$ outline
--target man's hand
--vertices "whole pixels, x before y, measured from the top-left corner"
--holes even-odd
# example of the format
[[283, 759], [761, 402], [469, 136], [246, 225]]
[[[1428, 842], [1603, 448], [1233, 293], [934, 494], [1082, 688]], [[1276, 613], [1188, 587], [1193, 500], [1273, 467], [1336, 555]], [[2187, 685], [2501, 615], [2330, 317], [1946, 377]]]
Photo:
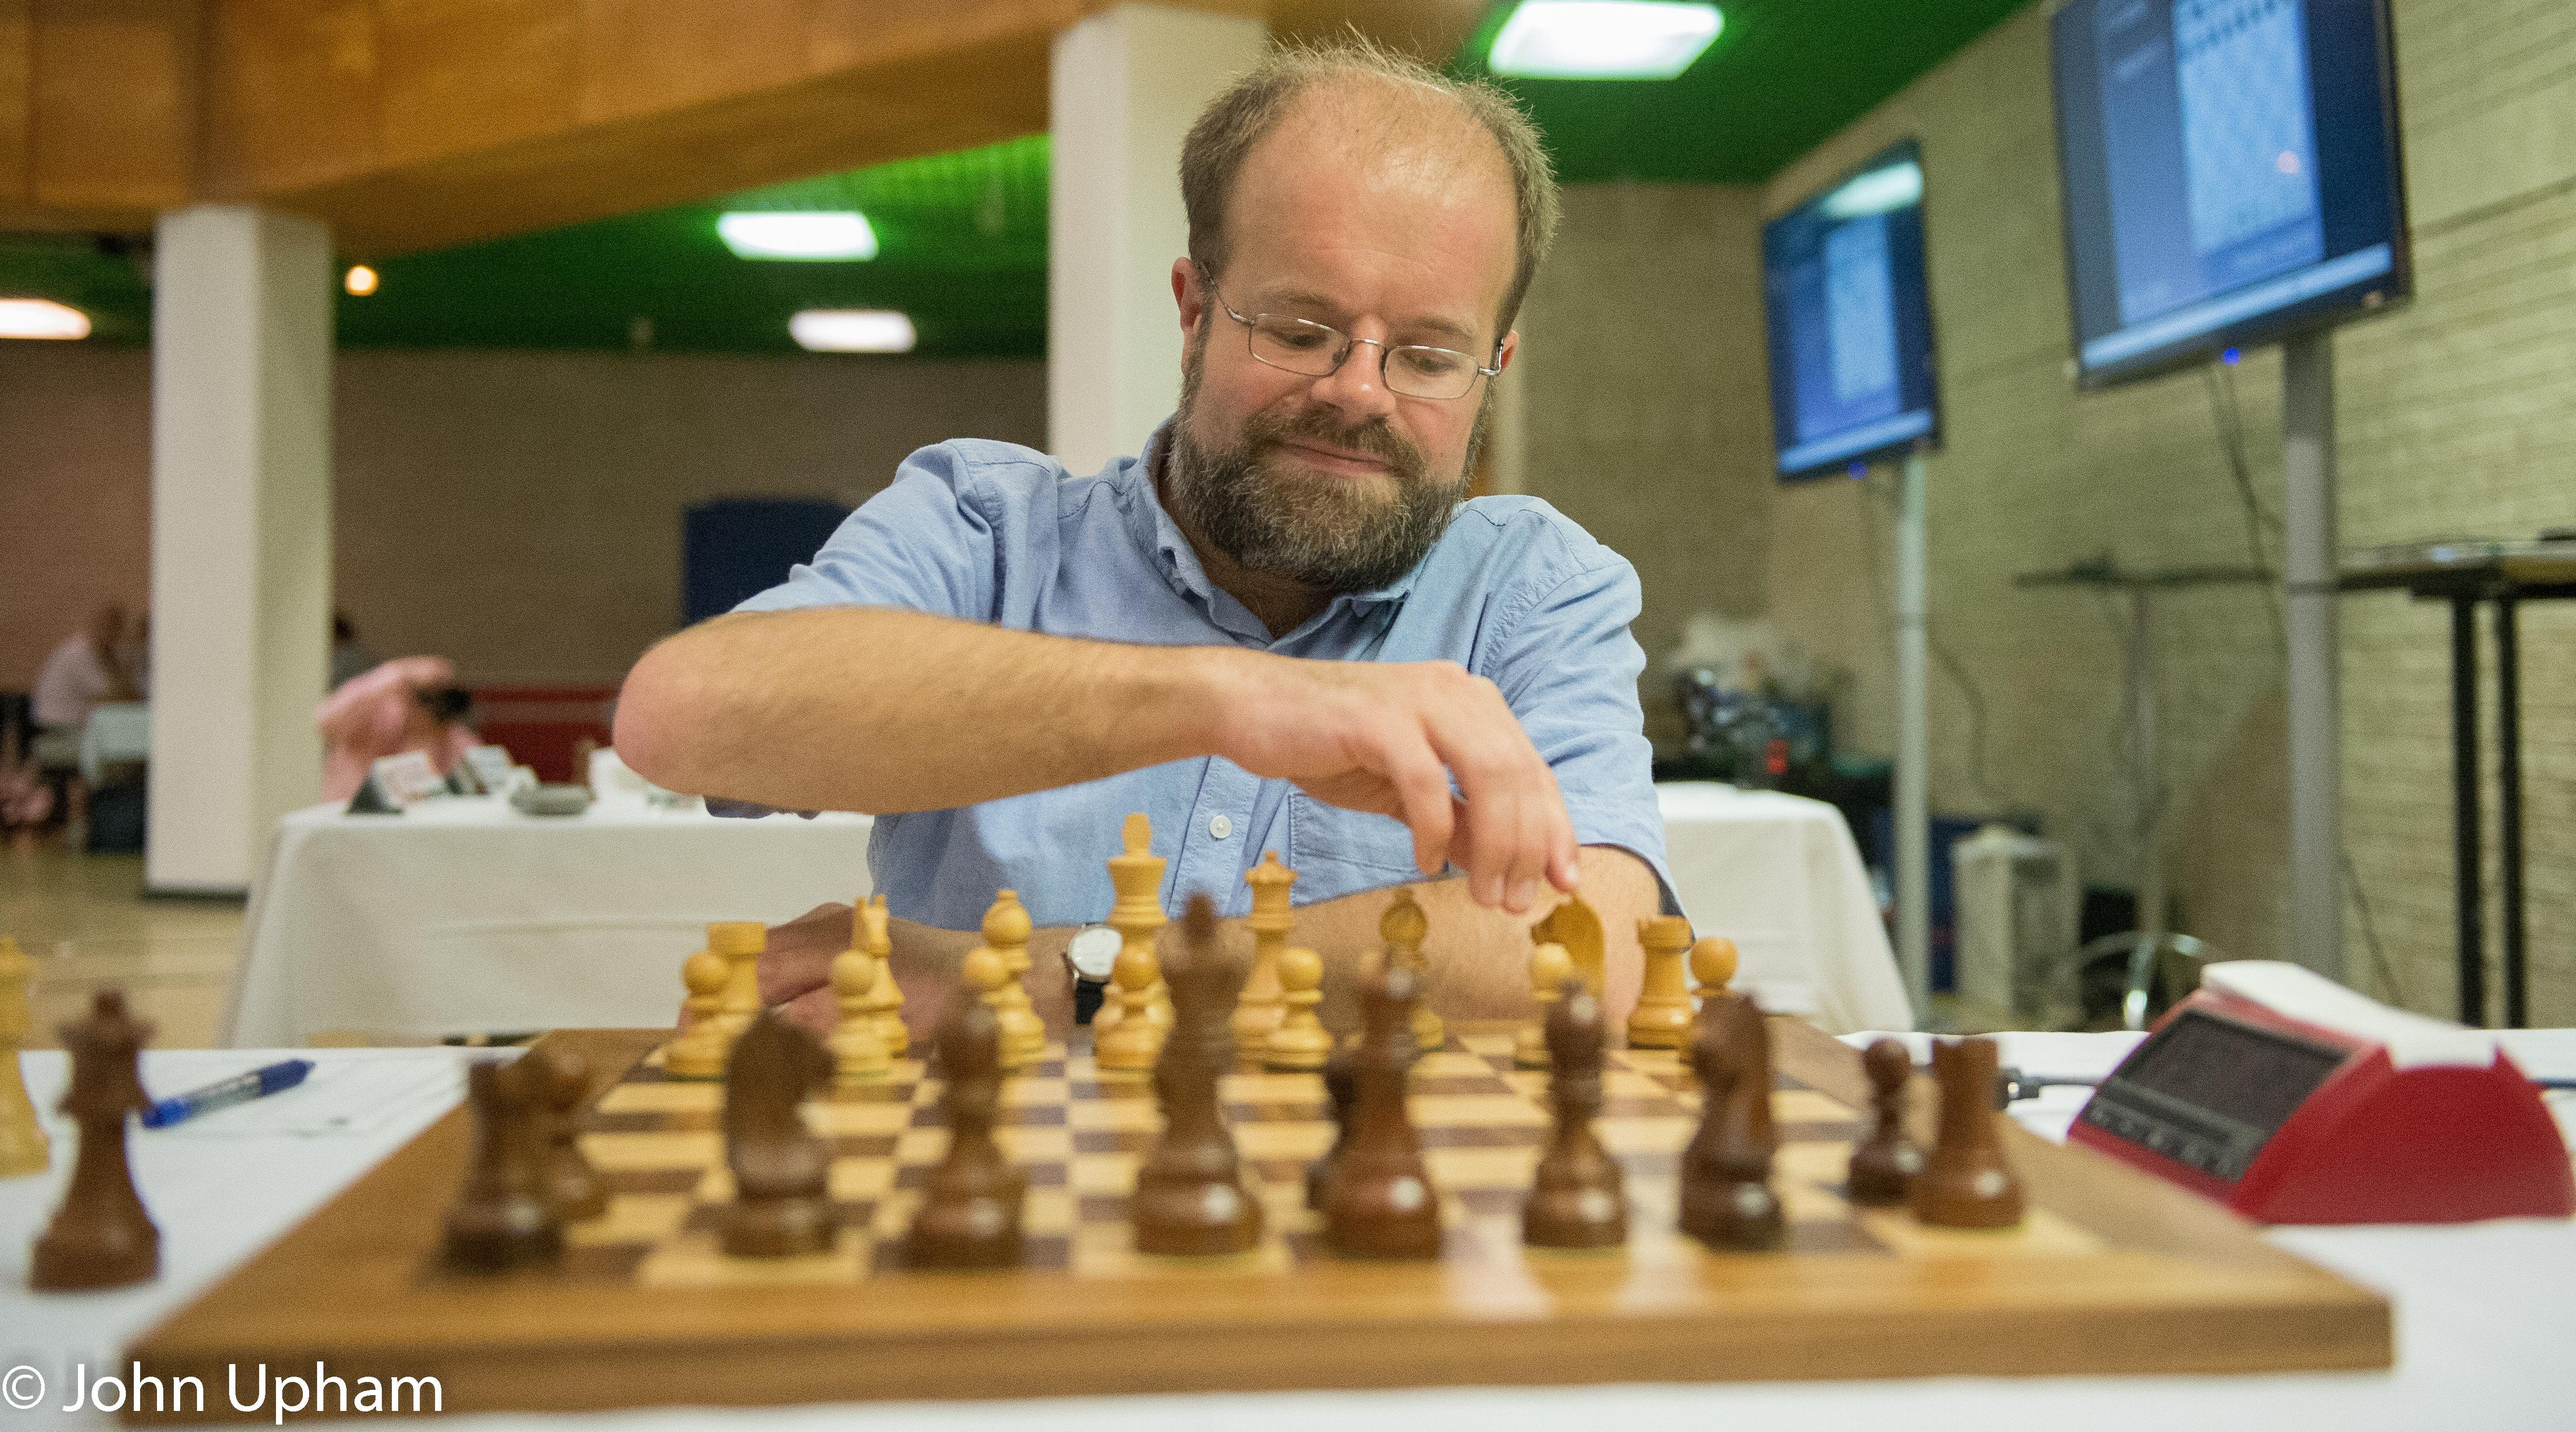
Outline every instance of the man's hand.
[[1568, 893], [1577, 887], [1576, 841], [1557, 783], [1495, 685], [1452, 662], [1396, 663], [1340, 662], [1248, 655], [1217, 716], [1216, 751], [1259, 777], [1286, 779], [1332, 805], [1399, 818], [1413, 831], [1417, 865], [1428, 876], [1452, 862], [1467, 873], [1469, 895], [1479, 904], [1525, 915], [1539, 901], [1541, 879]]

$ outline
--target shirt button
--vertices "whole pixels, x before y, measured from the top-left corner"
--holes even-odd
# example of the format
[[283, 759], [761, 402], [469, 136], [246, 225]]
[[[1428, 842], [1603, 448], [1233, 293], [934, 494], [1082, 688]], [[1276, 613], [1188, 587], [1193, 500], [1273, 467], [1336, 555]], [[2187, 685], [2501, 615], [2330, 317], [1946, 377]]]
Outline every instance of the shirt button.
[[1228, 816], [1220, 814], [1211, 818], [1208, 827], [1209, 833], [1214, 839], [1223, 840], [1229, 837], [1234, 825]]

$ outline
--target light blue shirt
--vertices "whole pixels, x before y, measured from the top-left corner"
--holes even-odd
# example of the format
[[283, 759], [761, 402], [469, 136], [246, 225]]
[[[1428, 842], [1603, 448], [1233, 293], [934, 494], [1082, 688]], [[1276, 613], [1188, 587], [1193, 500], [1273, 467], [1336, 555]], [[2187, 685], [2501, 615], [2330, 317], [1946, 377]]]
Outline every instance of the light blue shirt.
[[[1557, 779], [1578, 843], [1622, 846], [1650, 863], [1674, 908], [1636, 686], [1645, 658], [1628, 629], [1641, 604], [1634, 568], [1543, 501], [1521, 496], [1476, 498], [1459, 507], [1435, 546], [1409, 574], [1380, 589], [1338, 595], [1304, 624], [1276, 639], [1240, 601], [1208, 579], [1186, 538], [1160, 505], [1150, 473], [1159, 431], [1142, 458], [1116, 458], [1098, 475], [1077, 478], [1051, 457], [1010, 443], [962, 439], [915, 451], [890, 485], [851, 515], [812, 560], [738, 610], [765, 611], [851, 605], [908, 609], [1053, 635], [1144, 645], [1228, 645], [1311, 659], [1408, 662], [1448, 659], [1494, 681]], [[1154, 853], [1168, 860], [1161, 902], [1170, 912], [1204, 889], [1228, 916], [1249, 912], [1245, 874], [1271, 849], [1300, 876], [1292, 891], [1299, 905], [1420, 879], [1409, 829], [1393, 818], [1341, 809], [1215, 757], [1160, 764], [1104, 779], [960, 808], [878, 816], [870, 843], [871, 878], [895, 917], [959, 931], [977, 928], [997, 888], [1014, 888], [1040, 926], [1103, 921], [1115, 898], [1106, 870], [1129, 812], [1151, 817]], [[1007, 698], [1042, 708], [1060, 696], [1034, 687]]]

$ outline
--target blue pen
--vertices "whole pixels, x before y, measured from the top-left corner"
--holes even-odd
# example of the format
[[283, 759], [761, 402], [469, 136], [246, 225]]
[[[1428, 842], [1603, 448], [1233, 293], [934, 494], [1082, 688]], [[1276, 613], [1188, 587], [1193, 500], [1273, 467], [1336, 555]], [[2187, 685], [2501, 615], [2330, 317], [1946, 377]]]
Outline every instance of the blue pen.
[[289, 1059], [177, 1097], [157, 1101], [140, 1116], [142, 1125], [153, 1128], [166, 1127], [197, 1115], [269, 1095], [299, 1085], [314, 1066], [311, 1060]]

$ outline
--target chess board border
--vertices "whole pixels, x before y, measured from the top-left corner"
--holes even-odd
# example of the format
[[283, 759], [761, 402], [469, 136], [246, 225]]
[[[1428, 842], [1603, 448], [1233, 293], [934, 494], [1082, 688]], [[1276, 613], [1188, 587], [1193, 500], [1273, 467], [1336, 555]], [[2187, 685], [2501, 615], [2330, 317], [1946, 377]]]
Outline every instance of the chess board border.
[[[496, 1277], [422, 1277], [468, 1160], [472, 1113], [460, 1107], [127, 1350], [154, 1376], [195, 1375], [216, 1386], [227, 1363], [297, 1369], [322, 1361], [336, 1377], [437, 1376], [449, 1412], [1298, 1389], [1984, 1375], [2210, 1373], [2387, 1368], [2393, 1359], [2392, 1313], [2383, 1298], [2273, 1247], [2230, 1211], [2088, 1150], [2052, 1145], [2005, 1119], [2000, 1133], [2032, 1201], [2101, 1238], [2105, 1250], [2065, 1258], [1839, 1259], [1782, 1254], [1712, 1254], [1694, 1287], [1627, 1287], [1618, 1256], [1556, 1256], [1462, 1293], [1455, 1265], [1337, 1263], [1281, 1275], [1083, 1282], [1013, 1271], [912, 1278], [899, 1296], [871, 1297], [871, 1284], [670, 1289], [561, 1280], [542, 1270]], [[1869, 1097], [1857, 1052], [1795, 1019], [1773, 1019], [1776, 1068], [1854, 1109]], [[667, 1031], [553, 1032], [582, 1055], [604, 1091], [667, 1036]], [[1908, 1106], [1918, 1139], [1930, 1139], [1936, 1091], [1918, 1077]]]

